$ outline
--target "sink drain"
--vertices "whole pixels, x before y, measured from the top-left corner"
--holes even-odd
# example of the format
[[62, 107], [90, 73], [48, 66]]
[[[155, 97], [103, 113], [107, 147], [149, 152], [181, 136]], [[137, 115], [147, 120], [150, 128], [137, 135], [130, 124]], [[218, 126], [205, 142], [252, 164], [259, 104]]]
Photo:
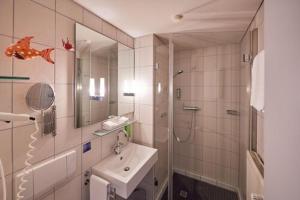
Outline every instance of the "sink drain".
[[124, 171], [129, 171], [130, 169], [130, 167], [126, 167], [125, 166]]

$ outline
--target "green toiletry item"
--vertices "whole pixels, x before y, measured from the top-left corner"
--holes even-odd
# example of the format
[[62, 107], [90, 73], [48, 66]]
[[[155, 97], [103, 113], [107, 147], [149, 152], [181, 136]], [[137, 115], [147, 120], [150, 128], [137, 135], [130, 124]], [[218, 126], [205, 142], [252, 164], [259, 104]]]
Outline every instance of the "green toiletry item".
[[127, 138], [131, 138], [132, 134], [132, 130], [131, 123], [130, 125], [126, 125], [124, 128], [124, 129], [126, 133]]

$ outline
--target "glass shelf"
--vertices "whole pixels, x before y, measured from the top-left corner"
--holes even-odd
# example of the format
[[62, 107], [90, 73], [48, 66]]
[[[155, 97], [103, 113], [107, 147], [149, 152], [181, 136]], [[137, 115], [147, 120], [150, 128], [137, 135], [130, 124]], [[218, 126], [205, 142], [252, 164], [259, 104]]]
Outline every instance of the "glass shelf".
[[133, 123], [137, 121], [135, 120], [130, 120], [116, 127], [111, 130], [103, 130], [105, 129], [95, 131], [94, 134], [95, 135], [100, 136], [104, 136], [111, 133], [116, 131], [119, 130], [123, 129], [125, 126], [133, 124]]
[[0, 80], [30, 80], [30, 78], [28, 77], [14, 76], [0, 76]]

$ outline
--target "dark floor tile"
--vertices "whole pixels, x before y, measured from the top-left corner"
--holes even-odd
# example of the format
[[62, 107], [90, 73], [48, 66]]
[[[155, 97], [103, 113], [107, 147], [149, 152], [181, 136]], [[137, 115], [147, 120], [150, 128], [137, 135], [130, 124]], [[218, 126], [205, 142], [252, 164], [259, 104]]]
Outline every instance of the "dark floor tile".
[[203, 182], [175, 173], [173, 179], [173, 200], [238, 200], [238, 197], [236, 193], [222, 188], [217, 187], [213, 185]]

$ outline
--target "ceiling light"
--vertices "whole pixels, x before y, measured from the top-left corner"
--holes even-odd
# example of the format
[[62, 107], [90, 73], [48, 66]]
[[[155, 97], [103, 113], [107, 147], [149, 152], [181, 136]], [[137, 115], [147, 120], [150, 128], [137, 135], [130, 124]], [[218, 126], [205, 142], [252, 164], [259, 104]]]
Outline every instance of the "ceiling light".
[[176, 23], [180, 22], [180, 20], [181, 22], [184, 17], [182, 14], [178, 14], [174, 16], [173, 17], [173, 21]]

